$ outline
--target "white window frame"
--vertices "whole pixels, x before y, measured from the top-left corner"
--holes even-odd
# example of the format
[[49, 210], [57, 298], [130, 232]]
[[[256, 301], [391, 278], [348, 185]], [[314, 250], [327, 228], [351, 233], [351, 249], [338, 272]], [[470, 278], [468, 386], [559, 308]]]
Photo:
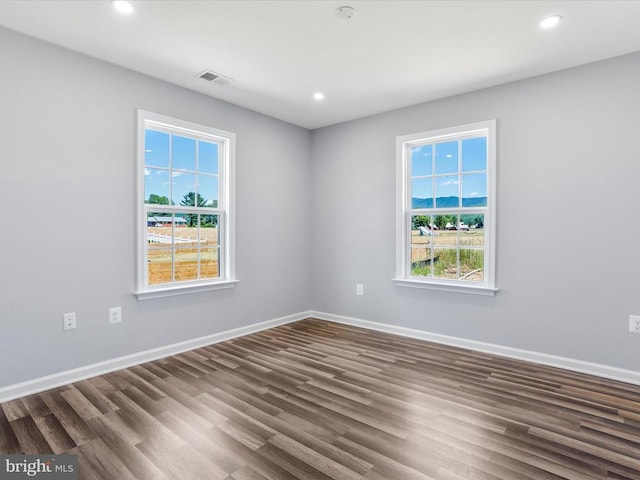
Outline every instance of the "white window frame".
[[[235, 277], [235, 146], [236, 138], [234, 133], [138, 109], [137, 116], [138, 129], [137, 134], [137, 260], [137, 285], [135, 294], [139, 300], [143, 300], [234, 287], [238, 281]], [[220, 254], [219, 277], [212, 279], [203, 279], [154, 285], [148, 285], [147, 252], [147, 211], [159, 211], [169, 214], [175, 209], [182, 212], [190, 207], [163, 205], [145, 205], [145, 132], [147, 128], [203, 140], [213, 141], [219, 145], [219, 196], [217, 208], [204, 211], [194, 208], [192, 213], [209, 213], [218, 215], [219, 241]]]
[[[396, 206], [396, 276], [394, 280], [396, 286], [421, 288], [493, 296], [498, 289], [495, 282], [496, 209], [496, 119], [487, 121], [396, 137], [396, 189], [397, 193]], [[476, 136], [484, 133], [487, 138], [487, 206], [470, 208], [466, 207], [439, 209], [435, 207], [428, 209], [413, 209], [411, 203], [411, 189], [410, 150], [411, 146], [457, 140], [465, 137]], [[411, 215], [436, 215], [444, 210], [451, 213], [454, 209], [461, 214], [483, 213], [484, 217], [484, 282], [473, 283], [468, 281], [411, 276]]]

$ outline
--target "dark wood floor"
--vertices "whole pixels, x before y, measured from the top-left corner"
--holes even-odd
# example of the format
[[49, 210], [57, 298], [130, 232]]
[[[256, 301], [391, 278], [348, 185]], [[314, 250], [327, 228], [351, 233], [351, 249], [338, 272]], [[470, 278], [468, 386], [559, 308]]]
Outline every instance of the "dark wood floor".
[[338, 480], [491, 479], [640, 479], [640, 387], [450, 347], [311, 319], [145, 364], [2, 404], [0, 410], [0, 453], [78, 453], [81, 479], [208, 479], [242, 480], [333, 479]]

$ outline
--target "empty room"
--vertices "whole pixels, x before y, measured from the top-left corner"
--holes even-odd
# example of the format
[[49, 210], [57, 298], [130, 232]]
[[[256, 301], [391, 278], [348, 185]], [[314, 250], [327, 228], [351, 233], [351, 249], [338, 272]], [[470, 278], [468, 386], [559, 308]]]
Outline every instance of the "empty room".
[[4, 208], [0, 244], [0, 479], [239, 480], [640, 480], [640, 1], [446, 0], [438, 1], [308, 0], [0, 0], [0, 202]]

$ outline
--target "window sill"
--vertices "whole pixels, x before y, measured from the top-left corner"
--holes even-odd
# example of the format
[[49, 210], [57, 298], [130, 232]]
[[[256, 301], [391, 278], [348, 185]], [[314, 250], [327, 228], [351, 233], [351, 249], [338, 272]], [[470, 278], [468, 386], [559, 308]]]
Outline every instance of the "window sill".
[[226, 281], [221, 281], [203, 284], [199, 284], [163, 286], [156, 288], [138, 291], [134, 292], [138, 300], [145, 300], [172, 296], [195, 293], [216, 290], [234, 288], [239, 281], [237, 280], [224, 280]]
[[460, 293], [488, 296], [494, 296], [499, 289], [485, 286], [482, 286], [452, 284], [413, 279], [394, 278], [393, 280], [397, 286], [406, 287], [427, 289]]

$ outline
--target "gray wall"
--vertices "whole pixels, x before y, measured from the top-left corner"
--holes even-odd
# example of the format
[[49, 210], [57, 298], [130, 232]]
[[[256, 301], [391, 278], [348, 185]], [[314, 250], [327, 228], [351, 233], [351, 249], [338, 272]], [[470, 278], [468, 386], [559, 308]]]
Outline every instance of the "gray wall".
[[[45, 375], [298, 312], [310, 307], [309, 280], [310, 134], [307, 130], [5, 30], [0, 28], [0, 203], [2, 207], [0, 242], [0, 387]], [[135, 110], [139, 108], [237, 133], [237, 275], [241, 283], [234, 289], [138, 302], [132, 294], [135, 280]], [[77, 312], [78, 330], [62, 332], [62, 312]], [[108, 325], [107, 307], [122, 305], [124, 322], [119, 325]]]
[[[633, 55], [309, 132], [304, 129], [87, 57], [0, 28], [0, 201], [3, 208], [0, 242], [0, 387], [105, 360], [310, 309], [640, 370], [640, 336], [627, 333], [627, 314], [640, 312], [638, 192], [640, 177], [637, 142], [640, 120], [640, 54]], [[133, 295], [135, 276], [135, 108], [140, 108], [237, 133], [237, 273], [241, 283], [234, 289], [138, 302]], [[394, 287], [393, 281], [395, 260], [395, 136], [493, 118], [498, 118], [498, 293], [494, 298]], [[78, 313], [78, 330], [63, 333], [61, 315], [72, 310]], [[109, 326], [107, 308], [121, 304], [125, 322]], [[356, 283], [365, 283], [365, 297], [354, 296]]]
[[[626, 368], [640, 371], [640, 335], [628, 334], [628, 314], [640, 312], [640, 219], [637, 212], [640, 201], [640, 53], [354, 121], [314, 131], [312, 137], [313, 214], [312, 305], [316, 310]], [[395, 271], [395, 136], [496, 118], [498, 122], [498, 214], [497, 281], [501, 290], [493, 298], [399, 287], [392, 283]], [[365, 297], [355, 297], [355, 283], [365, 283]]]

